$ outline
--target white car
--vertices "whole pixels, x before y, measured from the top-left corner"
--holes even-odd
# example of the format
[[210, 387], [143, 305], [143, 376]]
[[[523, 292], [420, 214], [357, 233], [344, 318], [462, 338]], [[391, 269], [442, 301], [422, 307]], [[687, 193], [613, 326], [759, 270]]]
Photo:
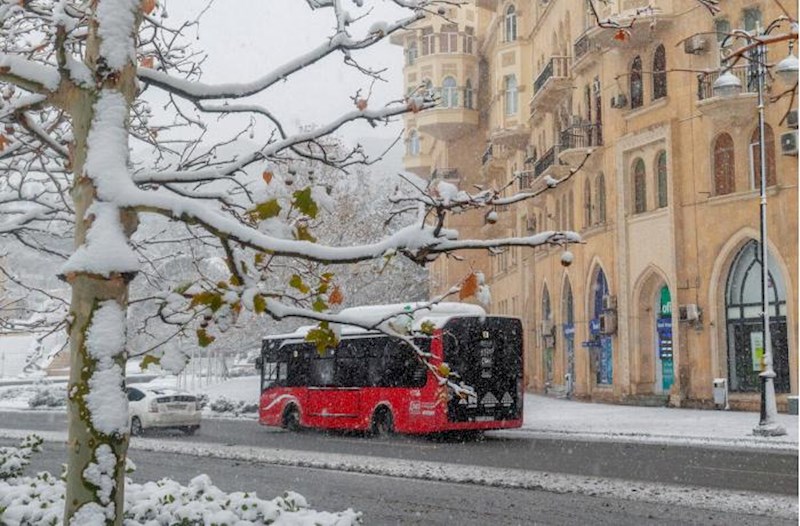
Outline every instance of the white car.
[[200, 403], [196, 396], [187, 393], [169, 389], [127, 387], [127, 394], [129, 402], [130, 427], [132, 435], [140, 435], [145, 429], [158, 428], [171, 428], [178, 429], [189, 435], [193, 434], [200, 426], [201, 412]]

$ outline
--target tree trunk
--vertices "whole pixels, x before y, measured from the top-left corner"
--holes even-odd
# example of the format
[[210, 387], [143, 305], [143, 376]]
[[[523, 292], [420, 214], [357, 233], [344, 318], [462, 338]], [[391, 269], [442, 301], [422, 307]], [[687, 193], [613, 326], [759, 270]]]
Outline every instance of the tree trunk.
[[[70, 355], [70, 376], [68, 388], [68, 459], [64, 519], [65, 524], [78, 526], [97, 521], [122, 526], [125, 468], [130, 429], [125, 389], [126, 329], [129, 282], [133, 274], [127, 269], [118, 270], [113, 267], [101, 275], [80, 268], [65, 275], [72, 289], [69, 323]], [[101, 55], [100, 25], [109, 20], [104, 34], [114, 43], [128, 42], [135, 48], [135, 38], [141, 19], [138, 2], [113, 2], [97, 0], [88, 4], [91, 12], [85, 62], [94, 75], [94, 87], [74, 86], [67, 99], [73, 127], [72, 160], [74, 179], [71, 191], [76, 213], [74, 248], [87, 247], [87, 236], [93, 228], [120, 227], [109, 223], [118, 221], [113, 213], [118, 213], [123, 232], [128, 239], [136, 229], [137, 217], [134, 211], [114, 208], [113, 200], [104, 203], [113, 214], [90, 213], [92, 205], [103, 200], [102, 187], [116, 184], [103, 173], [87, 173], [91, 170], [90, 155], [106, 155], [108, 149], [118, 148], [115, 159], [128, 159], [128, 141], [105, 142], [98, 140], [107, 132], [108, 124], [101, 125], [96, 113], [104, 110], [100, 103], [104, 95], [123, 96], [128, 115], [137, 90], [135, 65], [130, 60], [114, 69], [109, 66], [113, 62]], [[110, 13], [114, 10], [130, 9], [133, 15], [130, 27], [117, 23], [120, 12]], [[90, 151], [93, 126], [98, 126], [95, 136], [95, 152]], [[114, 124], [127, 129], [128, 122]], [[103, 7], [106, 12], [99, 18], [98, 13]], [[125, 171], [128, 166], [114, 166]], [[135, 49], [131, 49], [131, 57], [135, 57]]]

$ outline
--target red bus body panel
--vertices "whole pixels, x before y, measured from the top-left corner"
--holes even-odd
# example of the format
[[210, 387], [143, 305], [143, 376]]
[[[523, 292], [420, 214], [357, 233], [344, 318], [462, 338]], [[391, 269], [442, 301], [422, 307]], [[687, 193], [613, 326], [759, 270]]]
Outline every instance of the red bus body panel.
[[[366, 431], [370, 429], [373, 416], [380, 406], [386, 406], [391, 410], [395, 431], [404, 434], [429, 434], [438, 432], [519, 428], [522, 424], [522, 419], [452, 422], [447, 418], [447, 388], [439, 385], [434, 374], [428, 370], [426, 384], [419, 388], [395, 387], [273, 387], [265, 389], [261, 394], [259, 409], [259, 422], [266, 426], [282, 426], [284, 413], [291, 404], [299, 410], [301, 426], [309, 428]], [[443, 352], [441, 338], [434, 337], [431, 342], [432, 366], [440, 365]], [[522, 399], [520, 399], [520, 415], [522, 415]]]

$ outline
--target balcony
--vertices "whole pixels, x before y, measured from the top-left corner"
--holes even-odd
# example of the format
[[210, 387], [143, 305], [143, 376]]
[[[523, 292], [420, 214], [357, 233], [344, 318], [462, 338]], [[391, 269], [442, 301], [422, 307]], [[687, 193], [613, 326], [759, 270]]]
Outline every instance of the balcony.
[[[617, 24], [608, 24], [606, 28], [592, 22], [577, 39], [573, 45], [574, 59], [574, 68], [576, 72], [592, 62], [586, 59], [595, 51], [610, 47], [636, 47], [650, 42], [659, 31], [670, 26], [675, 18], [674, 0], [659, 0], [656, 7], [650, 7], [656, 3], [651, 0], [620, 0], [616, 2], [603, 3], [595, 2], [598, 15], [601, 21], [612, 20]], [[621, 33], [617, 25], [625, 28]]]
[[403, 160], [403, 164], [406, 170], [426, 179], [430, 176], [432, 164], [431, 157], [429, 154], [423, 154], [421, 153], [416, 155], [404, 155]]
[[479, 122], [479, 112], [474, 109], [462, 107], [435, 107], [418, 113], [416, 117], [418, 130], [439, 140], [448, 141], [456, 139], [474, 131], [477, 127]]
[[602, 128], [602, 124], [583, 124], [579, 125], [575, 125], [561, 131], [560, 136], [560, 141], [561, 149], [559, 153], [559, 160], [568, 165], [577, 166], [596, 148], [603, 145]]
[[697, 109], [705, 115], [718, 120], [728, 120], [732, 122], [747, 122], [755, 115], [757, 104], [757, 80], [750, 75], [748, 65], [734, 67], [729, 70], [740, 82], [741, 87], [739, 92], [726, 95], [715, 95], [713, 91], [713, 84], [720, 76], [720, 70], [698, 74], [697, 103]]
[[559, 157], [561, 149], [561, 145], [554, 145], [540, 158], [534, 163], [533, 172], [534, 180], [544, 176], [548, 176], [558, 178], [568, 173], [569, 167], [563, 164]]
[[498, 157], [497, 146], [502, 148], [507, 157], [515, 150], [523, 150], [529, 141], [530, 133], [530, 128], [525, 124], [519, 124], [513, 127], [497, 128], [492, 132], [490, 138], [495, 147], [494, 157]]
[[534, 80], [533, 85], [533, 94], [530, 103], [531, 114], [534, 118], [542, 113], [554, 108], [561, 99], [570, 93], [572, 86], [571, 68], [572, 58], [567, 56], [552, 56], [545, 66]]

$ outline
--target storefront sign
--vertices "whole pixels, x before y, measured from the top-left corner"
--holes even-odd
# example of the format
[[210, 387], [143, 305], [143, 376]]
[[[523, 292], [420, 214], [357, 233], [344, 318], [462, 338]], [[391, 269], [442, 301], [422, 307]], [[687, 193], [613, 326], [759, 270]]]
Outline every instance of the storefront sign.
[[764, 360], [764, 337], [763, 332], [760, 331], [756, 332], [750, 332], [750, 339], [753, 371], [763, 371], [765, 367]]

